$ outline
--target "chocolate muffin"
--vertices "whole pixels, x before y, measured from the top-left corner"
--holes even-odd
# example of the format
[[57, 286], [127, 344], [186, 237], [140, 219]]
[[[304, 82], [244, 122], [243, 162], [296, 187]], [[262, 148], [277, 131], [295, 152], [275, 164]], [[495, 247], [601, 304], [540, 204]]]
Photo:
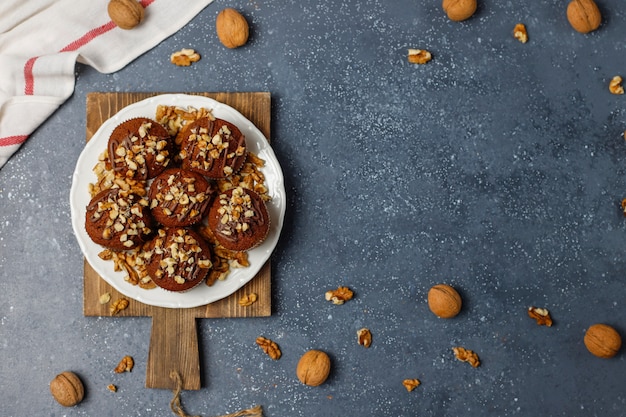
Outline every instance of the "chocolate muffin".
[[246, 146], [245, 137], [235, 125], [227, 121], [220, 119], [213, 120], [208, 117], [204, 117], [193, 122], [185, 127], [180, 136], [180, 156], [183, 168], [194, 171], [213, 179], [225, 178], [239, 171], [245, 162], [246, 156]]
[[241, 187], [237, 187], [228, 190], [218, 196], [211, 206], [208, 216], [208, 225], [214, 236], [221, 245], [228, 249], [236, 251], [244, 251], [255, 247], [265, 239], [269, 231], [270, 219], [268, 211], [264, 201], [258, 194], [251, 190]]
[[119, 175], [138, 180], [145, 180], [153, 178], [162, 172], [169, 164], [173, 151], [174, 142], [166, 129], [160, 123], [148, 118], [140, 117], [125, 121], [114, 129], [108, 141], [108, 152], [110, 168]]
[[123, 191], [119, 187], [102, 191], [93, 197], [87, 207], [85, 223], [86, 232], [94, 242], [108, 248], [116, 250], [127, 250], [136, 248], [150, 239], [154, 223], [148, 205], [148, 200], [136, 194]]
[[201, 175], [191, 171], [178, 168], [168, 168], [154, 179], [149, 190], [150, 209], [155, 219], [166, 227], [183, 227], [192, 225], [201, 221], [207, 210], [215, 193], [215, 187]]
[[148, 274], [156, 285], [168, 291], [181, 292], [193, 288], [205, 279], [212, 265], [210, 248], [206, 241], [198, 234], [190, 229], [180, 228], [159, 229], [157, 236], [147, 246], [145, 254]]

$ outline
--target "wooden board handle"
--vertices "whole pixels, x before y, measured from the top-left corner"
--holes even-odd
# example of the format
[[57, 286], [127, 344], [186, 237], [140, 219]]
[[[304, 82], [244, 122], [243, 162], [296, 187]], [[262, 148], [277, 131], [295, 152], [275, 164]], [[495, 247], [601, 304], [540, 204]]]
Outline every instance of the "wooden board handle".
[[198, 340], [196, 320], [192, 309], [178, 309], [156, 308], [152, 320], [152, 325], [147, 366], [146, 387], [151, 388], [172, 389], [176, 388], [176, 380], [169, 376], [172, 371], [177, 371], [182, 379], [182, 389], [187, 390], [199, 390], [201, 385]]

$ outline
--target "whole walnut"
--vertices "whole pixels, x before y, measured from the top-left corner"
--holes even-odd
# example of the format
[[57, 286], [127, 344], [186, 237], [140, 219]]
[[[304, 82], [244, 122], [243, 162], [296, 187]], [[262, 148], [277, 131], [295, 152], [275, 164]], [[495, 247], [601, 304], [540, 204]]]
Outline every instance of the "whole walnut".
[[450, 20], [457, 21], [461, 21], [465, 20], [469, 18], [476, 12], [477, 6], [477, 0], [443, 0], [442, 7], [448, 16]]
[[305, 353], [298, 362], [296, 373], [299, 380], [303, 383], [310, 386], [318, 386], [325, 382], [330, 372], [330, 358], [325, 352], [318, 350], [310, 350]]
[[249, 34], [249, 27], [245, 18], [237, 11], [231, 8], [226, 8], [219, 13], [216, 19], [216, 29], [217, 35], [221, 43], [228, 48], [232, 49], [242, 46], [247, 42]]
[[453, 287], [445, 284], [438, 284], [431, 288], [428, 293], [428, 304], [431, 311], [440, 318], [452, 318], [459, 314], [462, 306], [462, 301], [460, 295]]
[[74, 373], [69, 371], [65, 371], [56, 376], [50, 383], [50, 389], [51, 393], [58, 403], [66, 407], [71, 407], [81, 402], [84, 396], [84, 387], [79, 377]]
[[141, 23], [145, 13], [143, 5], [135, 0], [110, 0], [107, 7], [108, 14], [112, 21], [120, 28], [126, 30], [132, 29]]
[[567, 18], [573, 28], [580, 33], [588, 33], [597, 29], [600, 25], [602, 21], [602, 17], [599, 8], [593, 0], [572, 0], [567, 7]]
[[584, 337], [584, 343], [588, 350], [594, 355], [603, 358], [611, 358], [617, 354], [621, 347], [621, 337], [617, 331], [611, 326], [604, 324], [594, 324], [588, 328]]

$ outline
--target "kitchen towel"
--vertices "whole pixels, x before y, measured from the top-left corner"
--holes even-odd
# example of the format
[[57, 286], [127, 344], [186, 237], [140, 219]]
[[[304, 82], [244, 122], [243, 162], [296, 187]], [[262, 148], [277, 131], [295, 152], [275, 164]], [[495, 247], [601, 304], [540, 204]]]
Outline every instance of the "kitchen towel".
[[119, 29], [110, 19], [107, 12], [108, 0], [0, 0], [0, 169], [33, 131], [51, 115], [73, 93], [75, 82], [74, 73], [76, 62], [88, 65], [103, 73], [115, 72], [174, 33], [186, 24], [214, 0], [196, 0], [185, 2], [178, 0], [143, 0], [139, 2], [145, 7], [145, 17], [141, 24], [130, 30]]

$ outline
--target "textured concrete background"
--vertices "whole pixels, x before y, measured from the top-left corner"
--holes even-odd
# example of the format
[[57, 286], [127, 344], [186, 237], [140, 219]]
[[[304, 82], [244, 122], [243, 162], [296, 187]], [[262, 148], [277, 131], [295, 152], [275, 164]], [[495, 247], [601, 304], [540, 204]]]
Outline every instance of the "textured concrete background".
[[[269, 91], [272, 95], [272, 142], [285, 175], [288, 197], [287, 218], [273, 261], [274, 313], [270, 318], [205, 320], [199, 321], [203, 389], [182, 393], [187, 412], [211, 417], [261, 403], [267, 416], [536, 416], [626, 416], [626, 363], [624, 351], [609, 361], [591, 356], [583, 345], [584, 331], [596, 321], [611, 324], [626, 337], [626, 222], [619, 205], [626, 192], [625, 96], [610, 95], [607, 86], [613, 75], [626, 76], [626, 13], [622, 0], [598, 0], [605, 19], [600, 30], [587, 36], [574, 32], [565, 18], [566, 1], [527, 2], [482, 0], [476, 16], [463, 23], [448, 22], [438, 1], [333, 1], [217, 0], [182, 30], [117, 73], [105, 76], [79, 64], [75, 94], [36, 132], [0, 172], [0, 416], [168, 416], [171, 391], [144, 389], [150, 318], [87, 318], [82, 315], [82, 255], [72, 232], [68, 199], [72, 173], [85, 139], [85, 98], [90, 91]], [[251, 39], [245, 47], [231, 51], [220, 45], [214, 32], [214, 16], [227, 5], [241, 10], [251, 25]], [[299, 355], [313, 347], [330, 353], [333, 369], [328, 382], [317, 388], [303, 386], [294, 376]], [[58, 372], [73, 369], [84, 379], [87, 393], [83, 404], [64, 410], [49, 396], [48, 383]], [[444, 281], [458, 288], [465, 302], [462, 313], [453, 320], [439, 320], [429, 312], [425, 297], [431, 285]], [[170, 53], [185, 47], [195, 48], [203, 58], [186, 69], [168, 64]], [[552, 328], [538, 327], [525, 313], [530, 304], [548, 308], [556, 321]], [[356, 298], [340, 307], [324, 301], [324, 291], [348, 284]], [[450, 348], [459, 344], [479, 353], [483, 365], [476, 369], [454, 359]], [[277, 341], [284, 356], [273, 362], [253, 342], [259, 334]], [[435, 58], [425, 66], [410, 65], [406, 59], [407, 48], [428, 48]], [[132, 374], [114, 375], [111, 370], [126, 353], [136, 358]], [[355, 331], [368, 326], [375, 337], [370, 349], [357, 346]], [[511, 36], [514, 24], [525, 22], [531, 41], [522, 45]], [[403, 378], [420, 378], [422, 385], [409, 394], [401, 384]], [[105, 388], [111, 382], [120, 388], [114, 395]]]

